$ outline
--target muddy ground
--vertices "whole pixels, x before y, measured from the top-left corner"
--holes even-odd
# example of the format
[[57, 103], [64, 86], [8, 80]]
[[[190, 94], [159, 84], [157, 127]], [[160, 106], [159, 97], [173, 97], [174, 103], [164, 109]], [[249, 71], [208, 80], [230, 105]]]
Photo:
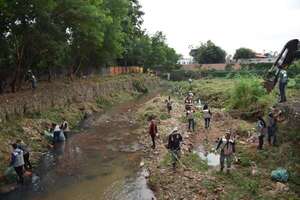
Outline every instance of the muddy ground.
[[[147, 133], [147, 123], [145, 123], [144, 137], [140, 138], [141, 142], [146, 146], [143, 164], [149, 169], [150, 175], [148, 182], [158, 199], [166, 200], [181, 199], [194, 200], [210, 199], [299, 199], [297, 192], [297, 186], [294, 182], [282, 183], [276, 182], [271, 180], [270, 175], [272, 170], [276, 169], [276, 163], [271, 163], [275, 156], [280, 156], [285, 151], [280, 147], [272, 147], [265, 143], [264, 150], [260, 151], [256, 149], [258, 142], [254, 129], [256, 123], [232, 118], [224, 109], [212, 108], [213, 115], [211, 128], [207, 130], [204, 127], [204, 121], [199, 109], [196, 113], [196, 132], [187, 132], [187, 121], [184, 116], [185, 114], [184, 110], [183, 99], [175, 97], [172, 99], [173, 103], [173, 109], [170, 116], [167, 114], [165, 101], [168, 96], [159, 96], [145, 104], [144, 108], [139, 110], [139, 118], [145, 120], [149, 113], [157, 116], [159, 137], [157, 139], [157, 147], [155, 150], [151, 149], [151, 142], [150, 137]], [[227, 129], [232, 129], [236, 135], [237, 149], [235, 156], [235, 161], [230, 174], [219, 172], [218, 158], [218, 153], [214, 151], [218, 138], [222, 137]], [[175, 172], [172, 170], [170, 156], [165, 146], [167, 137], [176, 125], [184, 137], [182, 148], [181, 164], [179, 164]], [[289, 168], [294, 171], [297, 168]], [[281, 144], [283, 147], [287, 144]]]

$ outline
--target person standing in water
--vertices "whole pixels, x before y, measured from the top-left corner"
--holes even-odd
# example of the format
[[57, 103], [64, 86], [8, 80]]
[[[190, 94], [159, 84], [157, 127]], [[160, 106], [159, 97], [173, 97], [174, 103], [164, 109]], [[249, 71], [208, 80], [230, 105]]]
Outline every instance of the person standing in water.
[[11, 155], [11, 159], [10, 166], [14, 167], [15, 170], [17, 175], [18, 175], [18, 183], [23, 184], [24, 184], [24, 161], [23, 152], [18, 146], [16, 143], [12, 144], [13, 150], [13, 151]]
[[16, 145], [17, 143], [18, 148], [22, 150], [23, 152], [24, 166], [26, 170], [31, 170], [32, 168], [32, 166], [30, 162], [30, 152], [28, 147], [22, 140], [18, 139]]

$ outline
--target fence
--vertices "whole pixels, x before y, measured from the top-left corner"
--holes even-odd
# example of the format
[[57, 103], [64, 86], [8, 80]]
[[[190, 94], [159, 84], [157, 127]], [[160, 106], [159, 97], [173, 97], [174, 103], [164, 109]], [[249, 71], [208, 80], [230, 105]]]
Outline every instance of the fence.
[[144, 68], [143, 67], [135, 66], [127, 66], [129, 67], [123, 66], [110, 66], [112, 67], [102, 68], [101, 69], [101, 74], [104, 75], [112, 75], [112, 76], [121, 74], [136, 73], [142, 73], [144, 72]]

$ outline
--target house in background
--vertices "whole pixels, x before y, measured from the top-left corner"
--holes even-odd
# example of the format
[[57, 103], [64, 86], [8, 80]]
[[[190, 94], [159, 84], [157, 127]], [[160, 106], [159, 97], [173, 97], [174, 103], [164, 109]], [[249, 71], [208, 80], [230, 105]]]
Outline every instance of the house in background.
[[187, 65], [194, 64], [194, 59], [191, 57], [187, 58], [181, 58], [178, 62], [178, 64], [183, 65]]
[[256, 53], [255, 56], [255, 58], [245, 59], [239, 59], [238, 58], [237, 63], [242, 64], [250, 64], [267, 63], [275, 63], [277, 56], [278, 55], [274, 54], [273, 55], [269, 53]]

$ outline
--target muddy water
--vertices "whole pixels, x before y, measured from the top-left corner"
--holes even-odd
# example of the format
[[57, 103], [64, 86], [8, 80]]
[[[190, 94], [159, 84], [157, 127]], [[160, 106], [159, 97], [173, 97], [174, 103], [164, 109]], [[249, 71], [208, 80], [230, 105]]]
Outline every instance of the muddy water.
[[138, 102], [125, 104], [107, 112], [106, 114], [93, 116], [84, 121], [81, 125], [82, 131], [78, 134], [73, 135], [65, 143], [59, 144], [51, 151], [45, 154], [38, 169], [33, 176], [31, 183], [24, 186], [2, 198], [6, 200], [109, 200], [149, 200], [155, 197], [152, 192], [147, 186], [145, 177], [148, 173], [144, 170], [139, 168], [143, 146], [138, 143], [139, 126], [134, 120], [133, 115], [136, 107], [140, 106], [144, 102], [151, 97], [138, 99]]

